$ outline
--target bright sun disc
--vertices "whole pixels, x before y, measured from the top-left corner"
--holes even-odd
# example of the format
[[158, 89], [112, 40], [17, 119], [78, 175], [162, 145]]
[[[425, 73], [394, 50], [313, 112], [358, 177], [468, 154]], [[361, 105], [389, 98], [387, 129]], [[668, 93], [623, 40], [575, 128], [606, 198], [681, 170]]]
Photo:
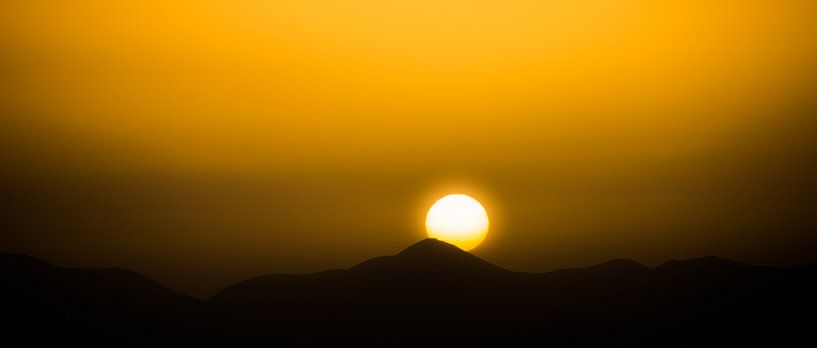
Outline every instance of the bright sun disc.
[[454, 245], [464, 250], [470, 250], [476, 248], [486, 237], [489, 225], [487, 212], [478, 201], [464, 194], [452, 194], [441, 198], [435, 202], [429, 210], [426, 217], [426, 227], [428, 236]]

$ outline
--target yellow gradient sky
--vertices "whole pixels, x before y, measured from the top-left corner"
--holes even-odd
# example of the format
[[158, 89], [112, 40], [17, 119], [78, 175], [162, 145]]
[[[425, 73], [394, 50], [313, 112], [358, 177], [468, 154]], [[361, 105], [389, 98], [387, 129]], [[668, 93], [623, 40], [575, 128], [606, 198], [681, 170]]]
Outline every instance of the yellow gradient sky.
[[424, 235], [422, 215], [434, 200], [456, 189], [481, 200], [491, 215], [492, 231], [476, 253], [500, 265], [519, 270], [540, 271], [626, 257], [653, 264], [668, 259], [714, 254], [746, 261], [789, 264], [814, 260], [815, 195], [817, 109], [814, 104], [817, 72], [817, 3], [809, 1], [632, 1], [626, 0], [532, 1], [353, 1], [166, 0], [162, 1], [12, 0], [0, 3], [0, 113], [2, 187], [13, 199], [13, 215], [0, 238], [5, 250], [30, 253], [58, 263], [82, 266], [116, 265], [134, 268], [182, 290], [208, 295], [224, 282], [266, 272], [299, 272], [349, 266], [368, 257], [394, 252]]

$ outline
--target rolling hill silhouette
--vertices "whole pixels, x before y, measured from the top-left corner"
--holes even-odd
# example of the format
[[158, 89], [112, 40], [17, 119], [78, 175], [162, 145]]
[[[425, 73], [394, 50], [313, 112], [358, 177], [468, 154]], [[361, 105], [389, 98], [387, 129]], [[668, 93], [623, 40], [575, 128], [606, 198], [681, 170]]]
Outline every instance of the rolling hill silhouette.
[[159, 337], [174, 338], [185, 337], [178, 326], [181, 319], [197, 311], [201, 301], [166, 288], [150, 279], [130, 270], [115, 268], [93, 269], [65, 268], [54, 266], [29, 256], [17, 254], [0, 254], [0, 277], [2, 284], [0, 291], [0, 307], [7, 323], [8, 334], [20, 334], [24, 339], [51, 343], [71, 341], [86, 342], [99, 342], [129, 337], [132, 343], [142, 341], [146, 343]]
[[815, 339], [810, 335], [815, 304], [817, 265], [786, 268], [750, 266], [715, 257], [667, 262], [653, 270], [626, 258], [589, 267], [559, 270], [547, 273], [523, 273], [503, 269], [446, 243], [427, 238], [394, 255], [373, 258], [348, 269], [298, 275], [273, 274], [253, 278], [228, 286], [205, 302], [172, 291], [134, 272], [118, 269], [85, 270], [56, 267], [24, 255], [0, 254], [0, 275], [4, 284], [0, 298], [4, 315], [16, 319], [9, 332], [36, 340], [51, 339], [65, 342], [124, 340], [132, 344], [180, 343], [215, 345], [266, 344], [302, 345], [348, 343], [359, 345], [500, 345], [530, 343], [556, 345], [646, 345], [777, 344]]
[[506, 279], [514, 273], [487, 262], [452, 245], [432, 239], [427, 239], [415, 244], [395, 255], [372, 258], [347, 270], [334, 270], [312, 274], [298, 275], [282, 275], [278, 274], [256, 277], [227, 287], [214, 296], [210, 301], [226, 301], [249, 297], [290, 296], [334, 296], [338, 295], [357, 296], [410, 296], [447, 294], [452, 295], [466, 294], [470, 291], [492, 286], [492, 281]]

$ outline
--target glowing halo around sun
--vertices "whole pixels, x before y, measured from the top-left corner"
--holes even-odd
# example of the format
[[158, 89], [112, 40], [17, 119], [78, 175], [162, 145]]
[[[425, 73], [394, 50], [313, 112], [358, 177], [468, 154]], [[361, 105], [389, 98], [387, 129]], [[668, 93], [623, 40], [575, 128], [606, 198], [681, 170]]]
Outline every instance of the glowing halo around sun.
[[454, 245], [464, 250], [472, 250], [482, 243], [486, 237], [489, 227], [489, 222], [487, 213], [483, 206], [476, 200], [465, 194], [450, 194], [439, 199], [430, 208], [426, 216], [426, 228], [428, 236]]

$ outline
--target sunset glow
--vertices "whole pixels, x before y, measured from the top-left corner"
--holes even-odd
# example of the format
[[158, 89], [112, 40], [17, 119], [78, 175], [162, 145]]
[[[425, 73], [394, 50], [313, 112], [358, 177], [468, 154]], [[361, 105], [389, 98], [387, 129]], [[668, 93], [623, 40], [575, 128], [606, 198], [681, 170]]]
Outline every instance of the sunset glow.
[[489, 224], [487, 213], [480, 203], [474, 199], [464, 194], [451, 194], [440, 199], [429, 209], [426, 219], [426, 226], [429, 237], [434, 238], [453, 244], [464, 250], [470, 250], [476, 248], [484, 240], [487, 235]]

